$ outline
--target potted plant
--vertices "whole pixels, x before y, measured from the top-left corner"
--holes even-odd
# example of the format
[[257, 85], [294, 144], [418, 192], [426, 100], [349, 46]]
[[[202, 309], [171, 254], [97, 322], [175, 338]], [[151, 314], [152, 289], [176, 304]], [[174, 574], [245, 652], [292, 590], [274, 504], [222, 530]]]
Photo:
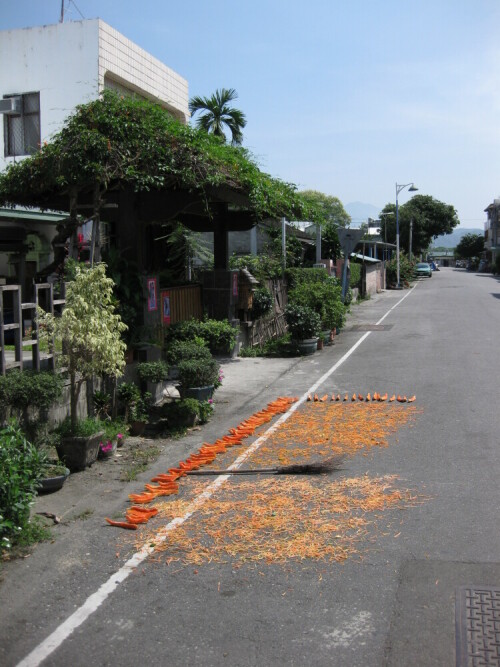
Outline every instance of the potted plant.
[[317, 348], [317, 342], [319, 334], [321, 330], [321, 322], [319, 314], [309, 307], [296, 304], [289, 304], [285, 309], [285, 319], [290, 333], [301, 354], [312, 354]]
[[131, 435], [138, 436], [143, 434], [149, 417], [149, 410], [151, 403], [152, 395], [147, 391], [131, 404], [129, 413], [130, 431]]
[[200, 402], [193, 398], [184, 398], [186, 399], [176, 400], [166, 404], [163, 407], [162, 413], [166, 418], [170, 427], [191, 427], [195, 425], [200, 413]]
[[100, 443], [98, 457], [100, 459], [107, 459], [114, 455], [118, 447], [123, 445], [124, 432], [126, 431], [127, 427], [122, 421], [113, 421], [109, 420], [103, 423], [104, 429], [104, 435]]
[[178, 379], [178, 363], [187, 359], [204, 358], [206, 359], [211, 357], [210, 351], [205, 341], [197, 335], [191, 340], [173, 340], [167, 343], [165, 354], [169, 367], [169, 379]]
[[206, 400], [212, 397], [215, 388], [220, 382], [220, 368], [218, 362], [212, 357], [205, 359], [190, 359], [181, 361], [178, 365], [179, 379], [178, 388], [181, 398], [195, 398], [198, 400]]
[[[122, 332], [127, 328], [115, 310], [113, 291], [113, 281], [106, 277], [106, 268], [104, 264], [98, 264], [90, 268], [76, 266], [74, 279], [67, 286], [65, 307], [59, 318], [38, 308], [37, 313], [37, 325], [41, 338], [47, 341], [54, 352], [54, 339], [60, 340], [62, 352], [59, 361], [67, 370], [70, 381], [70, 430], [66, 437], [66, 447], [71, 448], [71, 437], [82, 438], [78, 424], [77, 409], [81, 386], [95, 375], [115, 377], [122, 375], [125, 364], [125, 344], [121, 339]], [[100, 437], [98, 433], [97, 446], [89, 442], [89, 452], [85, 459], [88, 465], [92, 465], [91, 450], [97, 456]], [[98, 422], [93, 422], [97, 432], [100, 426]], [[75, 446], [81, 447], [81, 439]]]
[[39, 487], [38, 493], [48, 493], [56, 491], [62, 488], [66, 480], [70, 474], [70, 470], [64, 464], [59, 461], [49, 461], [42, 467], [42, 476]]
[[78, 419], [74, 426], [68, 417], [60, 424], [56, 430], [60, 437], [59, 441], [55, 445], [59, 459], [68, 467], [71, 472], [78, 472], [93, 464], [97, 459], [99, 451], [99, 446], [104, 434], [104, 430], [101, 422], [93, 418]]
[[125, 422], [130, 424], [130, 434], [134, 436], [140, 435], [144, 432], [149, 416], [149, 412], [152, 396], [148, 391], [142, 394], [139, 388], [133, 383], [122, 383], [118, 388], [117, 394], [120, 401], [124, 407], [125, 418]]

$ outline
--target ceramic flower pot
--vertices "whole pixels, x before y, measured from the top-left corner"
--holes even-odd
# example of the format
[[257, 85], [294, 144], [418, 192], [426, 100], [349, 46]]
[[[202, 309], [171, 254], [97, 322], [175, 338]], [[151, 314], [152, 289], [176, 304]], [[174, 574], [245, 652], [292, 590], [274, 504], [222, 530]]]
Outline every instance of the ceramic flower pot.
[[312, 339], [296, 340], [296, 344], [301, 355], [310, 355], [314, 353], [317, 349], [318, 345], [318, 338], [310, 338]]

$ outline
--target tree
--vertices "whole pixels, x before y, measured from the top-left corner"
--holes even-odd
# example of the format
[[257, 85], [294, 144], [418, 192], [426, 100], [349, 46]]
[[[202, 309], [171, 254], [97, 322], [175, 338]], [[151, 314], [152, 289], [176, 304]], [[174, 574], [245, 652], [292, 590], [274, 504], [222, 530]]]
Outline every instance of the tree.
[[189, 109], [192, 115], [200, 111], [205, 111], [196, 120], [197, 127], [215, 135], [226, 141], [225, 127], [230, 130], [232, 139], [232, 145], [241, 145], [243, 137], [241, 130], [246, 126], [246, 119], [244, 114], [239, 110], [229, 106], [229, 103], [238, 98], [236, 90], [223, 88], [217, 91], [210, 97], [206, 97], [194, 96], [189, 102]]
[[76, 278], [68, 284], [66, 295], [66, 303], [61, 317], [55, 317], [39, 308], [38, 319], [41, 338], [51, 340], [53, 336], [62, 343], [61, 364], [67, 368], [70, 380], [71, 429], [75, 433], [77, 422], [77, 404], [82, 384], [95, 375], [117, 377], [124, 373], [126, 344], [121, 340], [121, 333], [127, 328], [115, 310], [113, 292], [113, 281], [106, 277], [104, 263], [90, 268], [76, 267]]
[[463, 259], [470, 259], [478, 257], [484, 251], [484, 235], [478, 233], [478, 234], [469, 233], [463, 236], [455, 249], [455, 257]]
[[315, 212], [315, 216], [321, 226], [322, 244], [322, 257], [336, 260], [340, 255], [341, 247], [338, 239], [337, 230], [338, 227], [348, 227], [352, 219], [345, 210], [341, 201], [337, 197], [328, 195], [318, 191], [312, 190], [306, 190], [298, 193], [300, 197], [304, 200], [311, 210]]
[[[449, 234], [460, 223], [454, 207], [426, 195], [417, 195], [399, 208], [399, 219], [400, 247], [409, 253], [410, 245], [410, 228], [412, 232], [411, 236], [412, 254], [417, 255], [426, 250], [433, 239], [443, 234]], [[390, 243], [396, 243], [396, 214], [395, 205], [391, 203], [384, 208], [381, 214], [382, 221], [381, 232], [382, 237]]]
[[309, 205], [317, 210], [322, 219], [322, 227], [333, 223], [335, 226], [346, 227], [350, 226], [351, 218], [345, 210], [341, 201], [337, 197], [328, 195], [318, 191], [312, 190], [305, 190], [298, 193]]

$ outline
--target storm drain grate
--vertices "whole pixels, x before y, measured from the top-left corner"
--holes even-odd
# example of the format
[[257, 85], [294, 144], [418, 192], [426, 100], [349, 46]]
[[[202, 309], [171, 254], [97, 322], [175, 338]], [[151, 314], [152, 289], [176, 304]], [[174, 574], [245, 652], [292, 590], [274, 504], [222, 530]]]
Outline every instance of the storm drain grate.
[[500, 667], [500, 589], [487, 586], [477, 585], [458, 588], [456, 592], [455, 607], [456, 651], [456, 667]]
[[352, 326], [352, 331], [384, 331], [392, 329], [393, 324], [382, 325], [374, 324], [357, 324]]

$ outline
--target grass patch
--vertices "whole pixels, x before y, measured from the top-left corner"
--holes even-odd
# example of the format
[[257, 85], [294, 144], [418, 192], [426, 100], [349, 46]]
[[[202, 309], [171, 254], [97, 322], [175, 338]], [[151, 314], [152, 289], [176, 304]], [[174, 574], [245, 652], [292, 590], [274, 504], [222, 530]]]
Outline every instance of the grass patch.
[[52, 539], [52, 533], [46, 522], [49, 520], [39, 516], [34, 516], [19, 536], [11, 549], [1, 552], [1, 560], [6, 561], [24, 557], [29, 554], [34, 546], [39, 543], [44, 541], [48, 541]]
[[85, 509], [80, 512], [74, 516], [72, 517], [72, 521], [82, 520], [83, 521], [89, 518], [94, 514], [94, 510], [92, 509]]
[[138, 475], [145, 471], [150, 463], [156, 460], [162, 451], [161, 448], [154, 445], [146, 445], [143, 443], [130, 445], [128, 455], [128, 461], [126, 466], [120, 475], [120, 481], [128, 482], [136, 480]]

